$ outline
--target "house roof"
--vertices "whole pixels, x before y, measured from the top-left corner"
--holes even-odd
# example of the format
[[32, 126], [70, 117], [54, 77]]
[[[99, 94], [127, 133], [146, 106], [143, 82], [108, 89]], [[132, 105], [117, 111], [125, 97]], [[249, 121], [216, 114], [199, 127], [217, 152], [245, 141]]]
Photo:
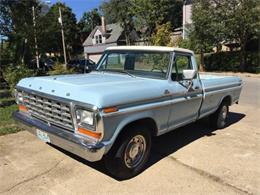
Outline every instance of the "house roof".
[[148, 51], [156, 51], [173, 52], [173, 51], [180, 52], [184, 52], [193, 54], [193, 51], [186, 49], [173, 47], [157, 46], [114, 46], [116, 47], [112, 46], [114, 47], [109, 47], [105, 50], [131, 50]]
[[113, 23], [115, 24], [110, 24], [106, 25], [107, 32], [103, 32], [101, 24], [100, 26], [96, 26], [92, 31], [86, 40], [84, 41], [83, 46], [91, 46], [93, 45], [92, 40], [95, 33], [98, 30], [104, 35], [107, 37], [106, 40], [106, 44], [108, 43], [112, 43], [117, 42], [117, 41], [121, 35], [123, 31], [123, 28], [119, 25], [121, 24]]

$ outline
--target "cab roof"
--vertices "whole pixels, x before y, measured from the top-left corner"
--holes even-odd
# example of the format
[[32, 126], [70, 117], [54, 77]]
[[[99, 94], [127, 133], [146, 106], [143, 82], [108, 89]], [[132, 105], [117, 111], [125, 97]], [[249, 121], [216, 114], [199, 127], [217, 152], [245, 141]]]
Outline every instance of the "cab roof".
[[173, 47], [159, 46], [112, 46], [114, 47], [109, 47], [105, 50], [107, 51], [114, 50], [131, 50], [148, 51], [157, 51], [172, 52], [176, 51], [177, 52], [184, 52], [193, 54], [193, 51], [186, 49]]

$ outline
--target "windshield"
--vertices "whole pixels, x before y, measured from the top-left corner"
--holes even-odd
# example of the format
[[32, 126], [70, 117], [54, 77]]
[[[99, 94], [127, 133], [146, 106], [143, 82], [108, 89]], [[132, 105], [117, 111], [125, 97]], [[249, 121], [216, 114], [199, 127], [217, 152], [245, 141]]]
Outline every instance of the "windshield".
[[114, 72], [125, 73], [129, 75], [144, 77], [166, 79], [171, 57], [171, 52], [157, 52], [135, 51], [109, 51], [104, 54], [99, 62], [98, 67], [98, 71], [110, 71]]

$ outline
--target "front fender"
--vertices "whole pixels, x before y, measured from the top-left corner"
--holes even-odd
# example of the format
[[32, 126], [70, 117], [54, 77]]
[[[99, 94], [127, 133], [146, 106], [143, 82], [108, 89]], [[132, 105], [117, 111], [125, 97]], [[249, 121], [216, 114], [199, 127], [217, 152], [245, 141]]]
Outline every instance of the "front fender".
[[108, 152], [116, 140], [118, 136], [124, 128], [125, 127], [129, 124], [135, 121], [147, 118], [150, 118], [155, 121], [157, 128], [158, 126], [157, 122], [155, 119], [155, 113], [152, 111], [147, 110], [147, 111], [133, 113], [131, 114], [124, 114], [116, 116], [103, 116], [104, 125], [105, 133], [104, 142], [106, 145], [106, 152]]

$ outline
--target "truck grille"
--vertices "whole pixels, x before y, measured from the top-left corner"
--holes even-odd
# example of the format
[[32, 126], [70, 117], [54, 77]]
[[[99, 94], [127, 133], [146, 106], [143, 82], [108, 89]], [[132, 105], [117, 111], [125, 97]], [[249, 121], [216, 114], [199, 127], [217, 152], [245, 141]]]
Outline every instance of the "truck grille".
[[25, 105], [32, 116], [52, 125], [61, 127], [72, 131], [73, 129], [73, 124], [70, 110], [70, 106], [64, 103], [59, 102], [55, 100], [49, 99], [38, 95], [32, 94], [25, 92], [23, 92], [23, 96]]

